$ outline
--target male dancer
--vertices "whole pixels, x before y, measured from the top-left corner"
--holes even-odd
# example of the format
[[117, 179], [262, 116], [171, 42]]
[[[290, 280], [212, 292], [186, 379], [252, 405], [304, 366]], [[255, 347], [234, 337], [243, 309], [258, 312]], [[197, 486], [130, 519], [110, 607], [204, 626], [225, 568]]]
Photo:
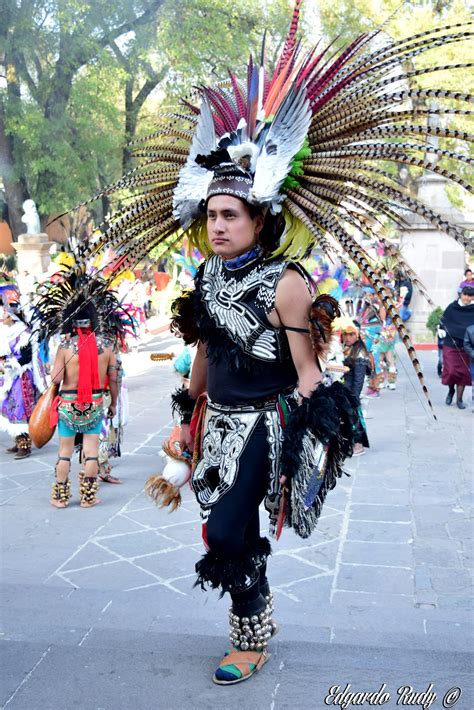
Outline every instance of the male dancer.
[[[266, 646], [276, 628], [271, 618], [273, 606], [266, 574], [266, 560], [271, 551], [268, 539], [260, 536], [259, 506], [263, 499], [270, 516], [270, 529], [275, 532], [281, 501], [281, 488], [289, 485], [287, 478], [295, 472], [300, 451], [291, 451], [291, 465], [287, 463], [291, 446], [283, 444], [282, 420], [300, 435], [311, 419], [324, 416], [331, 406], [336, 419], [332, 433], [336, 438], [339, 422], [336, 398], [332, 399], [332, 388], [321, 387], [322, 375], [312, 346], [309, 323], [312, 304], [311, 285], [303, 269], [284, 259], [267, 259], [281, 235], [282, 221], [251, 205], [246, 199], [252, 187], [252, 176], [233, 166], [223, 165], [216, 169], [209, 187], [206, 207], [208, 238], [213, 254], [200, 269], [196, 279], [196, 291], [190, 296], [192, 316], [186, 323], [187, 298], [180, 299], [176, 306], [175, 326], [188, 340], [197, 334], [198, 346], [188, 390], [180, 390], [173, 396], [173, 404], [182, 416], [182, 448], [194, 449], [190, 421], [196, 399], [206, 391], [208, 396], [201, 445], [195, 455], [197, 463], [193, 472], [192, 485], [206, 522], [203, 536], [208, 551], [197, 564], [198, 583], [229, 593], [232, 600], [230, 637], [233, 648], [222, 660], [213, 676], [217, 684], [237, 683], [251, 676], [267, 659]], [[346, 407], [350, 407], [350, 398], [344, 396], [342, 384], [333, 385]]]
[[96, 315], [94, 307], [90, 304], [81, 309], [67, 330], [66, 335], [59, 346], [52, 371], [52, 382], [62, 386], [51, 413], [52, 423], [58, 423], [59, 445], [59, 454], [52, 491], [51, 504], [57, 508], [65, 508], [69, 503], [71, 492], [69, 474], [71, 458], [74, 448], [75, 433], [83, 433], [83, 452], [85, 468], [80, 484], [80, 505], [85, 508], [92, 507], [100, 502], [97, 496], [98, 489], [97, 476], [98, 471], [99, 437], [104, 416], [103, 403], [103, 389], [106, 375], [108, 376], [111, 398], [111, 402], [106, 415], [111, 418], [115, 415], [117, 398], [117, 361], [111, 344], [95, 333]]

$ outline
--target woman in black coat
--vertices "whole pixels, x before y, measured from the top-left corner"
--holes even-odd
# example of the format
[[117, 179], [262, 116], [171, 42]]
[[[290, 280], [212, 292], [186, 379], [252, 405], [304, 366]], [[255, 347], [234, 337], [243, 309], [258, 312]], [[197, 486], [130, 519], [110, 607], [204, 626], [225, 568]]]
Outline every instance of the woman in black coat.
[[472, 303], [474, 295], [474, 287], [464, 287], [458, 300], [451, 302], [443, 313], [440, 325], [446, 333], [443, 348], [443, 365], [442, 384], [449, 387], [446, 403], [448, 406], [452, 403], [456, 387], [457, 408], [465, 410], [466, 407], [462, 400], [465, 386], [471, 386], [471, 376], [470, 359], [464, 348], [464, 337], [466, 330], [470, 325], [474, 325], [474, 304]]

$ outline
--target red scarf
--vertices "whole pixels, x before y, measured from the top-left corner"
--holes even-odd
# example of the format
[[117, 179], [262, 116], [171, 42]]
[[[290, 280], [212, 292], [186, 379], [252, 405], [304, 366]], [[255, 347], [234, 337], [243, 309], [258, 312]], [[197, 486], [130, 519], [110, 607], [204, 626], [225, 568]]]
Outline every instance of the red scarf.
[[77, 401], [79, 404], [92, 403], [92, 389], [100, 389], [100, 384], [98, 372], [98, 352], [96, 338], [94, 332], [89, 329], [81, 329], [77, 328], [78, 338], [79, 376], [78, 375]]

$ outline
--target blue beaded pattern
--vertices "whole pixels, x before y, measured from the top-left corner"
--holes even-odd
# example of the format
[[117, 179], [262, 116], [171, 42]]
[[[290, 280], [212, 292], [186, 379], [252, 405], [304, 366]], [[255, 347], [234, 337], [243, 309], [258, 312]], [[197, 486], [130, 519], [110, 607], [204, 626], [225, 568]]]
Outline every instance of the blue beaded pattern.
[[263, 250], [261, 246], [257, 244], [257, 245], [250, 250], [241, 255], [229, 260], [223, 260], [223, 264], [226, 270], [232, 271], [243, 267], [262, 256]]

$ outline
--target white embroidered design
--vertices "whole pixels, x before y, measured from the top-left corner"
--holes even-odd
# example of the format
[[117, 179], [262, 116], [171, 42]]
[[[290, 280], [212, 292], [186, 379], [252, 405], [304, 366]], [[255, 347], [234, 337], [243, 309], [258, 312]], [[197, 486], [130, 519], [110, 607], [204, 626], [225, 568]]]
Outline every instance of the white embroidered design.
[[[202, 456], [192, 475], [192, 486], [199, 503], [204, 508], [208, 508], [217, 502], [234, 484], [237, 476], [239, 465], [239, 458], [260, 416], [260, 412], [242, 413], [236, 414], [215, 413], [209, 405], [208, 408], [206, 426], [206, 432], [202, 442]], [[209, 480], [209, 472], [218, 468], [218, 483], [213, 487]]]
[[206, 308], [219, 327], [225, 328], [230, 337], [242, 347], [244, 351], [261, 360], [274, 361], [278, 359], [278, 350], [277, 329], [273, 329], [264, 324], [243, 301], [251, 291], [257, 291], [256, 300], [263, 304], [267, 313], [273, 309], [277, 284], [287, 265], [284, 261], [267, 264], [259, 264], [241, 279], [237, 279], [224, 270], [220, 257], [212, 256], [206, 264], [201, 285], [203, 298]]

